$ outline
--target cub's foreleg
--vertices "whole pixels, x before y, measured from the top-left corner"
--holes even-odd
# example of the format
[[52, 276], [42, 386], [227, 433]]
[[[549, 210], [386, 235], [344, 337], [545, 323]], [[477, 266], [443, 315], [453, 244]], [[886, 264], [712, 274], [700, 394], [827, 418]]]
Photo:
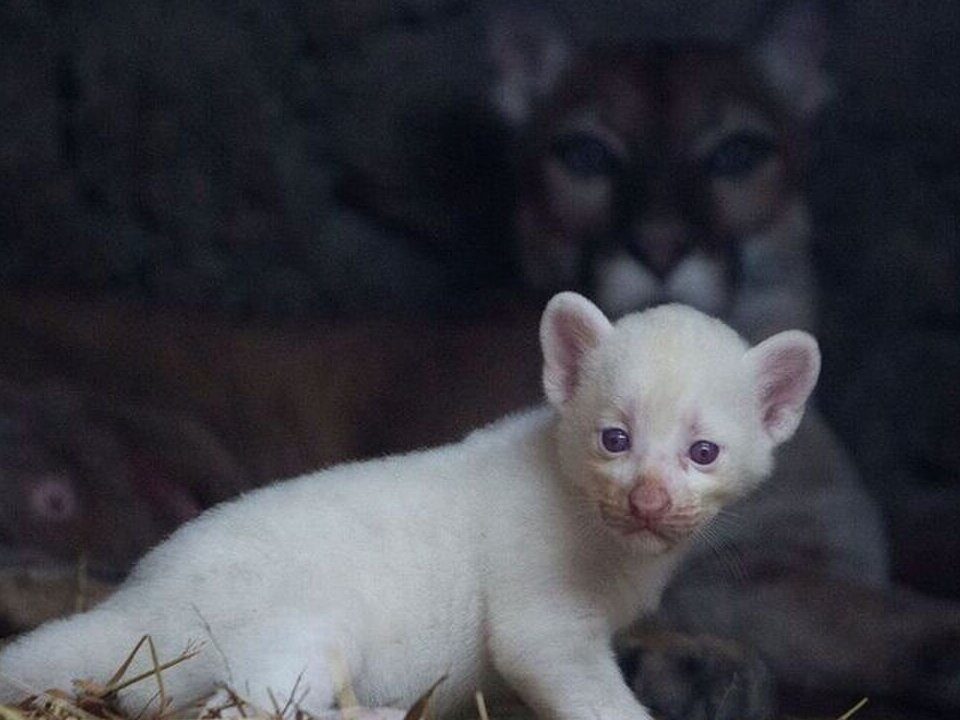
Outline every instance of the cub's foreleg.
[[651, 720], [650, 714], [637, 700], [624, 681], [610, 644], [609, 635], [602, 627], [591, 628], [589, 624], [565, 618], [546, 619], [542, 615], [533, 617], [516, 617], [514, 621], [500, 623], [491, 642], [494, 663], [507, 682], [534, 711], [538, 717], [565, 720]]

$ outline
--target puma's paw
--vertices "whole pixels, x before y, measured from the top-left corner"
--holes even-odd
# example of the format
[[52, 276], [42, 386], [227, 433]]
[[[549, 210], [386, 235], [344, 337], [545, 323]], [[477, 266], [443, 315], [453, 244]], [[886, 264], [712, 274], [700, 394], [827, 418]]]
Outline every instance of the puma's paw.
[[689, 636], [673, 632], [654, 631], [634, 635], [627, 641], [621, 655], [621, 664], [627, 681], [642, 703], [660, 720], [765, 720], [773, 716], [775, 708], [775, 688], [772, 676], [761, 660], [734, 643], [707, 636]]

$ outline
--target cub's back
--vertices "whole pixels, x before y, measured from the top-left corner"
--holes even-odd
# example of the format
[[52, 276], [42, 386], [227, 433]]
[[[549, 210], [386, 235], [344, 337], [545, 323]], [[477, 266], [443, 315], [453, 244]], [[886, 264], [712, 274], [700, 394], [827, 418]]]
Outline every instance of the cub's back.
[[249, 610], [247, 597], [257, 597], [256, 603], [298, 604], [297, 597], [335, 607], [352, 607], [357, 600], [368, 598], [387, 604], [394, 597], [399, 609], [408, 590], [433, 585], [476, 593], [478, 553], [492, 523], [501, 538], [535, 514], [550, 483], [541, 472], [530, 472], [531, 463], [540, 462], [542, 410], [506, 419], [467, 438], [464, 442], [435, 449], [340, 466], [265, 487], [217, 507], [187, 525], [140, 561], [126, 591], [164, 597], [163, 605], [208, 604], [216, 597], [221, 612]]

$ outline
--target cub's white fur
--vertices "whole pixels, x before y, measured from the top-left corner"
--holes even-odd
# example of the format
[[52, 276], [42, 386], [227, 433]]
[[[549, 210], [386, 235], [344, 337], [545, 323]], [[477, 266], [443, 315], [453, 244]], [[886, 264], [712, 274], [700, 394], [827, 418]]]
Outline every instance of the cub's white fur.
[[[506, 419], [449, 447], [348, 465], [274, 485], [213, 509], [184, 527], [143, 559], [119, 592], [93, 611], [47, 625], [11, 644], [0, 656], [0, 675], [30, 688], [68, 687], [75, 677], [109, 677], [142, 634], [151, 634], [164, 657], [176, 655], [191, 641], [207, 641], [202, 654], [164, 673], [166, 694], [182, 705], [227, 683], [269, 710], [270, 694], [286, 699], [299, 677], [304, 709], [320, 714], [334, 703], [334, 666], [345, 664], [362, 704], [406, 706], [441, 676], [449, 676], [436, 695], [440, 712], [464, 705], [480, 687], [493, 699], [515, 692], [541, 715], [559, 718], [649, 718], [621, 679], [611, 648], [612, 633], [657, 604], [663, 587], [696, 530], [770, 472], [772, 448], [793, 434], [819, 370], [816, 341], [802, 332], [784, 332], [752, 349], [722, 323], [683, 306], [666, 306], [625, 317], [614, 325], [585, 298], [566, 292], [549, 302], [541, 328], [548, 407]], [[157, 688], [143, 681], [120, 695], [125, 707], [140, 712]], [[720, 448], [716, 461], [697, 466], [688, 449], [702, 439]], [[604, 449], [603, 429], [618, 432], [621, 448]]]

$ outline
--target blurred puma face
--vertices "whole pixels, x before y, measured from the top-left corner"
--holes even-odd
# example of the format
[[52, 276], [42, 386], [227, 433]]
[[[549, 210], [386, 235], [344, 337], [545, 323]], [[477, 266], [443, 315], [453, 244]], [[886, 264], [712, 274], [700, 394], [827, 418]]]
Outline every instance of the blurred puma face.
[[724, 310], [734, 269], [729, 257], [737, 239], [765, 230], [785, 211], [792, 196], [794, 145], [789, 118], [746, 63], [733, 51], [708, 47], [654, 49], [625, 46], [593, 50], [574, 62], [532, 117], [525, 154], [518, 224], [522, 261], [529, 280], [543, 287], [585, 285], [605, 309], [616, 314], [658, 301], [680, 300], [717, 314]]

